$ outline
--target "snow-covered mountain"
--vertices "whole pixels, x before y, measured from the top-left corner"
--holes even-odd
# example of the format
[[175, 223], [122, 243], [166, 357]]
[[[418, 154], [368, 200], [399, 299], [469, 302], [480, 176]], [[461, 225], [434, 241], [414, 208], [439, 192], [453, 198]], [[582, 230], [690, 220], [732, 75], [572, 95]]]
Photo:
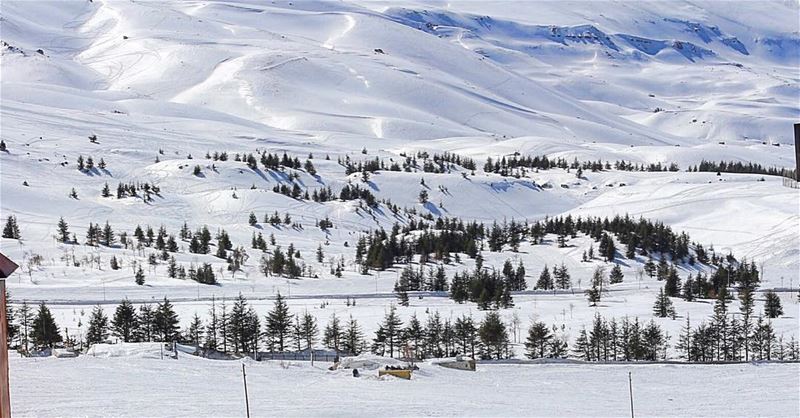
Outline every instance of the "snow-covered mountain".
[[[185, 326], [192, 314], [208, 312], [211, 299], [245, 294], [262, 314], [278, 291], [290, 296], [291, 309], [309, 311], [324, 322], [332, 311], [359, 319], [370, 335], [390, 302], [403, 265], [365, 273], [356, 261], [355, 244], [373, 230], [446, 217], [485, 223], [533, 222], [559, 216], [629, 216], [661, 222], [721, 255], [755, 262], [762, 274], [761, 288], [781, 290], [786, 312], [796, 312], [796, 289], [800, 281], [800, 194], [775, 175], [687, 171], [703, 160], [758, 164], [766, 169], [794, 168], [792, 124], [800, 120], [800, 7], [796, 1], [532, 2], [173, 0], [3, 1], [0, 5], [0, 136], [7, 149], [0, 153], [0, 218], [16, 217], [21, 239], [0, 238], [1, 250], [23, 266], [9, 283], [13, 300], [48, 301], [59, 323], [73, 335], [82, 335], [83, 305], [99, 303], [109, 312], [125, 296], [138, 303], [170, 297]], [[515, 293], [515, 308], [500, 310], [503, 317], [539, 318], [571, 340], [597, 315], [651, 318], [653, 298], [664, 283], [642, 274], [648, 255], [621, 256], [627, 243], [617, 242], [624, 283], [613, 284], [601, 307], [587, 306], [583, 291], [597, 267], [611, 268], [610, 263], [583, 255], [598, 243], [581, 233], [562, 246], [552, 233], [540, 245], [524, 239], [517, 249], [481, 250], [485, 266], [500, 270], [506, 260], [524, 263], [530, 290], [544, 266], [568, 266], [573, 278], [572, 292], [548, 294], [533, 290]], [[226, 259], [189, 250], [191, 239], [180, 239], [171, 255], [181, 267], [211, 265], [220, 283], [215, 286], [169, 277], [167, 264], [151, 246], [133, 244], [136, 226], [176, 235], [183, 227], [227, 232], [233, 245], [248, 251], [239, 270], [230, 273]], [[541, 155], [567, 162], [600, 162], [601, 171], [555, 168], [508, 172], [483, 169], [486, 160]], [[263, 274], [261, 257], [292, 244], [307, 269], [299, 280]], [[402, 318], [449, 310], [450, 316], [473, 312], [474, 304], [460, 304], [432, 291], [398, 310]], [[114, 245], [85, 245], [89, 225], [106, 223], [117, 233]], [[364, 199], [306, 199], [330, 189], [336, 197], [348, 185], [364, 189], [378, 201], [372, 207]], [[711, 314], [712, 304], [674, 300], [679, 313], [698, 320]], [[773, 321], [776, 332], [797, 336], [798, 319], [790, 313]], [[682, 280], [715, 267], [678, 260], [677, 268]], [[299, 167], [269, 166], [260, 158], [264, 152], [297, 159]], [[476, 261], [464, 256], [445, 266], [447, 276], [476, 267]], [[615, 168], [615, 161], [638, 166], [678, 167], [670, 171], [633, 171]], [[78, 242], [65, 244], [58, 237], [61, 217]], [[250, 246], [256, 234], [275, 240], [265, 252]], [[658, 323], [676, 336], [683, 322], [658, 317]], [[430, 157], [453, 152], [462, 162], [441, 164]], [[275, 212], [293, 219], [287, 225], [267, 222]], [[134, 273], [143, 266], [146, 284], [135, 284]], [[378, 161], [379, 169], [345, 168]], [[160, 191], [125, 192], [146, 184]], [[130, 246], [118, 242], [122, 231], [132, 240]], [[330, 299], [342, 306], [325, 309]], [[112, 256], [121, 269], [109, 268]]]
[[7, 2], [3, 8], [3, 65], [5, 98], [19, 97], [13, 89], [36, 86], [71, 97], [70, 106], [82, 108], [87, 101], [113, 103], [125, 111], [127, 102], [144, 102], [148, 108], [166, 105], [196, 115], [196, 108], [216, 111], [281, 130], [308, 132], [323, 138], [339, 135], [407, 140], [477, 135], [496, 140], [524, 136], [561, 138], [582, 142], [688, 145], [745, 139], [790, 144], [789, 124], [797, 119], [797, 67], [800, 63], [796, 2], [703, 4], [633, 3], [602, 3], [590, 8], [554, 2], [450, 5], [414, 3], [401, 7], [385, 7], [384, 3], [347, 4], [328, 2], [74, 2]]

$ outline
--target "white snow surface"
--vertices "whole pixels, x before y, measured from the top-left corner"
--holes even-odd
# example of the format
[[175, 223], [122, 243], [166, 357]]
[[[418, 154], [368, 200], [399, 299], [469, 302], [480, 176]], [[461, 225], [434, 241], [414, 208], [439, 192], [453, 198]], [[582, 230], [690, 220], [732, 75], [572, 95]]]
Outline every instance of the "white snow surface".
[[[555, 364], [521, 365], [479, 364], [476, 372], [453, 370], [422, 362], [410, 381], [388, 377], [377, 378], [377, 371], [363, 371], [360, 378], [353, 378], [351, 370], [327, 371], [328, 363], [286, 362], [258, 362], [246, 361], [246, 368], [251, 416], [628, 416], [630, 412], [628, 392], [628, 372], [632, 374], [635, 414], [641, 416], [796, 416], [798, 401], [798, 364], [690, 365], [611, 365]], [[178, 360], [134, 357], [108, 358], [86, 356], [73, 359], [41, 358], [37, 359], [11, 358], [12, 410], [15, 416], [61, 416], [65, 410], [78, 412], [82, 416], [242, 416], [245, 412], [241, 361], [218, 361], [182, 356]], [[47, 402], [41, 402], [41, 391], [47, 391]], [[105, 396], [93, 396], [100, 389]]]
[[[185, 327], [193, 313], [206, 314], [212, 301], [244, 294], [261, 315], [267, 312], [277, 291], [288, 297], [292, 312], [310, 311], [324, 325], [332, 314], [357, 318], [370, 338], [394, 297], [391, 293], [399, 268], [362, 277], [353, 261], [355, 241], [367, 230], [409, 220], [381, 205], [371, 216], [352, 202], [313, 203], [272, 193], [274, 185], [287, 182], [284, 173], [249, 169], [243, 162], [205, 160], [206, 152], [251, 153], [261, 150], [304, 158], [312, 152], [317, 177], [298, 170], [300, 184], [309, 190], [361, 182], [358, 174], [347, 176], [336, 159], [402, 161], [401, 153], [453, 152], [476, 159], [476, 174], [459, 168], [448, 174], [381, 171], [363, 184], [378, 197], [422, 213], [484, 222], [531, 221], [559, 215], [629, 215], [661, 221], [720, 253], [756, 261], [764, 273], [762, 288], [780, 288], [785, 315], [772, 321], [777, 333], [797, 337], [800, 313], [795, 289], [800, 285], [800, 193], [773, 176], [684, 172], [702, 159], [753, 162], [769, 167], [794, 167], [791, 124], [800, 120], [800, 7], [797, 2], [497, 2], [153, 1], [3, 1], [0, 11], [0, 136], [9, 149], [0, 155], [0, 217], [17, 216], [23, 240], [0, 239], [0, 250], [23, 266], [8, 282], [13, 301], [47, 301], [59, 325], [73, 335], [83, 335], [93, 303], [110, 313], [125, 296], [138, 304], [170, 297]], [[410, 381], [363, 379], [298, 364], [252, 364], [251, 401], [258, 415], [627, 415], [626, 372], [633, 371], [641, 415], [798, 415], [796, 365], [689, 366], [483, 365], [473, 374], [426, 366]], [[241, 415], [239, 363], [185, 358], [161, 362], [152, 348], [96, 347], [96, 357], [72, 359], [11, 359], [15, 416], [90, 415], [214, 416]], [[530, 288], [545, 265], [567, 264], [577, 286], [570, 294], [515, 294], [515, 308], [500, 311], [504, 321], [518, 314], [524, 335], [531, 318], [559, 327], [571, 342], [593, 316], [652, 318], [651, 306], [662, 282], [635, 278], [645, 259], [623, 260], [624, 284], [614, 285], [599, 307], [588, 307], [582, 292], [600, 261], [580, 262], [592, 241], [582, 235], [560, 248], [523, 243], [519, 252], [483, 253], [487, 265], [501, 267], [506, 258], [524, 262]], [[165, 264], [146, 266], [148, 251], [60, 244], [54, 238], [60, 216], [83, 243], [88, 223], [110, 223], [118, 233], [149, 225], [176, 234], [185, 221], [192, 228], [223, 229], [251, 255], [241, 271], [231, 274], [217, 257], [188, 253], [185, 241], [175, 258], [183, 265], [211, 263], [218, 275], [218, 287], [168, 278]], [[482, 172], [483, 161], [517, 152], [554, 158], [678, 164], [682, 172], [585, 172], [583, 179], [558, 168], [516, 179]], [[258, 269], [259, 252], [248, 247], [252, 233], [272, 234], [284, 250], [292, 242], [319, 278], [294, 280], [264, 276]], [[447, 319], [469, 313], [482, 317], [473, 304], [458, 305], [442, 294], [425, 294], [397, 310], [403, 319], [439, 311]], [[100, 197], [102, 185], [146, 181], [160, 185], [163, 194], [152, 201]], [[247, 224], [250, 211], [260, 218], [276, 211], [290, 214], [304, 229]], [[712, 303], [675, 301], [678, 313], [697, 323], [712, 312]], [[86, 174], [74, 169], [78, 155], [106, 161], [107, 169]], [[145, 264], [146, 286], [134, 284], [132, 263]], [[655, 318], [676, 340], [682, 321]], [[329, 274], [330, 263], [343, 257], [346, 267], [341, 279]], [[730, 388], [696, 399], [709, 382]], [[475, 266], [465, 256], [461, 264], [446, 267], [449, 275]], [[427, 184], [431, 202], [419, 204], [420, 179]], [[327, 216], [335, 225], [327, 234], [314, 225]], [[323, 243], [325, 263], [317, 263], [313, 252]], [[112, 255], [121, 261], [121, 271], [107, 267]], [[691, 266], [680, 266], [681, 278], [697, 272]], [[203, 166], [203, 177], [191, 175], [195, 164]], [[41, 402], [42, 390], [52, 394], [53, 401]], [[763, 310], [763, 296], [757, 294], [756, 311]], [[73, 255], [83, 263], [76, 267], [66, 261]], [[355, 307], [344, 304], [347, 297], [358, 297]], [[201, 393], [203, 403], [184, 402]]]

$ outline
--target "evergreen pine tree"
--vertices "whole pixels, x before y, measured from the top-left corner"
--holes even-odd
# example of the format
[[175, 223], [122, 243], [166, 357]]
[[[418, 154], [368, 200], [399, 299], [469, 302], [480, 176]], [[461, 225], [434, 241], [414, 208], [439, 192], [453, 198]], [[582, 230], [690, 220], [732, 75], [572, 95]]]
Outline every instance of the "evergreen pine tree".
[[153, 315], [153, 321], [155, 334], [159, 337], [161, 342], [168, 342], [172, 341], [178, 336], [179, 326], [179, 320], [177, 315], [174, 310], [172, 305], [168, 299], [164, 297], [163, 301], [158, 304]]
[[31, 334], [34, 321], [33, 312], [27, 302], [23, 301], [22, 305], [17, 310], [16, 314], [19, 331], [19, 344], [22, 348], [24, 353], [28, 353], [29, 345], [31, 341]]
[[591, 287], [584, 292], [586, 294], [587, 298], [590, 303], [590, 306], [596, 306], [597, 302], [601, 301], [602, 293], [602, 287], [605, 276], [602, 266], [595, 269], [591, 282]]
[[389, 357], [394, 357], [395, 351], [399, 353], [402, 339], [402, 321], [398, 316], [396, 312], [396, 307], [393, 303], [386, 314], [383, 321], [379, 326], [379, 331], [376, 336], [376, 340], [380, 342], [383, 347], [382, 353], [388, 350]]
[[9, 215], [6, 223], [3, 230], [2, 237], [12, 239], [20, 239], [20, 233], [16, 218], [14, 215]]
[[656, 266], [652, 259], [653, 258], [648, 258], [644, 265], [644, 269], [647, 275], [651, 278], [655, 276], [656, 272]]
[[772, 360], [772, 353], [776, 338], [772, 325], [769, 321], [765, 322], [761, 316], [758, 317], [751, 342], [751, 349], [754, 360]]
[[572, 288], [571, 276], [566, 266], [563, 262], [560, 267], [557, 267], [557, 271], [555, 266], [553, 275], [555, 278], [555, 284], [559, 289], [566, 290]]
[[553, 337], [548, 328], [544, 323], [535, 321], [531, 323], [528, 331], [528, 335], [525, 343], [526, 351], [526, 356], [531, 359], [548, 357], [548, 348]]
[[669, 298], [667, 294], [665, 293], [664, 288], [661, 288], [655, 302], [653, 309], [654, 315], [662, 318], [671, 317], [675, 317], [675, 310], [672, 302]]
[[694, 301], [696, 297], [695, 292], [695, 287], [696, 283], [691, 274], [688, 276], [682, 287], [681, 296], [684, 300], [689, 302]]
[[300, 322], [300, 335], [302, 338], [305, 350], [311, 350], [316, 342], [319, 332], [316, 319], [314, 316], [307, 312], [305, 312]]
[[455, 321], [454, 331], [457, 342], [458, 351], [463, 354], [475, 359], [480, 344], [478, 336], [478, 330], [471, 316], [464, 315]]
[[593, 282], [592, 287], [584, 291], [591, 306], [596, 306], [601, 299], [599, 288]]
[[425, 331], [420, 322], [415, 312], [411, 317], [403, 331], [403, 339], [406, 343], [413, 350], [415, 359], [423, 359], [425, 355]]
[[509, 339], [506, 327], [501, 320], [499, 314], [493, 311], [487, 313], [479, 328], [478, 333], [482, 344], [484, 348], [483, 356], [488, 359], [501, 359], [508, 356], [508, 349]]
[[266, 318], [266, 326], [267, 338], [270, 344], [280, 352], [283, 352], [288, 344], [289, 334], [292, 322], [293, 316], [290, 312], [288, 306], [280, 293], [278, 293], [272, 310], [268, 314]]
[[138, 266], [138, 267], [135, 274], [135, 283], [140, 286], [145, 284], [145, 276], [141, 266]]
[[101, 307], [98, 304], [93, 310], [89, 322], [89, 326], [86, 335], [86, 341], [88, 345], [104, 342], [108, 335], [108, 329], [109, 327], [108, 318]]
[[768, 290], [765, 295], [764, 315], [769, 319], [776, 318], [783, 315], [783, 310], [782, 306], [781, 301], [777, 293], [772, 290]]
[[119, 338], [124, 342], [132, 342], [136, 337], [135, 333], [138, 327], [138, 317], [135, 309], [129, 300], [126, 297], [117, 307], [111, 321], [111, 326], [113, 334]]
[[55, 344], [63, 341], [62, 337], [51, 313], [43, 301], [39, 306], [39, 309], [33, 322], [32, 329], [34, 344], [38, 347], [51, 347]]
[[719, 292], [713, 309], [712, 322], [712, 332], [715, 360], [729, 360], [730, 348], [728, 344], [730, 340], [729, 335], [731, 329], [728, 317], [728, 305], [727, 290], [723, 287]]
[[613, 268], [611, 270], [609, 275], [610, 283], [611, 284], [615, 284], [622, 283], [623, 281], [624, 276], [622, 272], [621, 268], [619, 264], [615, 264]]
[[156, 336], [155, 333], [155, 319], [154, 311], [150, 305], [144, 303], [139, 309], [136, 333], [138, 341], [150, 342], [154, 340]]
[[679, 277], [676, 270], [674, 266], [671, 266], [668, 271], [665, 282], [664, 291], [669, 297], [676, 297], [680, 296], [680, 289], [681, 285]]
[[402, 274], [401, 277], [395, 284], [394, 287], [394, 291], [398, 299], [398, 303], [402, 306], [407, 307], [409, 306], [409, 299], [407, 291], [408, 286], [407, 281], [404, 281]]
[[111, 259], [108, 263], [111, 268], [111, 270], [119, 270], [119, 261], [117, 261], [117, 256], [113, 255], [112, 254]]
[[116, 239], [113, 230], [110, 225], [107, 221], [102, 231], [101, 238], [102, 236], [102, 244], [105, 246], [110, 246], [114, 244]]
[[185, 340], [189, 343], [199, 348], [200, 344], [202, 340], [203, 332], [204, 327], [201, 318], [195, 313], [185, 334]]
[[343, 332], [340, 321], [334, 312], [325, 328], [323, 334], [323, 343], [326, 347], [335, 351], [337, 356], [343, 347], [342, 342], [342, 338]]
[[[514, 273], [515, 278], [514, 283], [515, 281], [515, 287], [510, 290], [518, 291], [522, 291], [526, 290], [528, 286], [525, 279], [526, 271], [524, 266], [521, 260], [520, 260]], [[444, 274], [443, 268], [441, 273]]]
[[209, 349], [216, 350], [218, 346], [218, 339], [217, 339], [219, 328], [219, 323], [217, 314], [217, 310], [215, 302], [215, 299], [212, 295], [212, 306], [209, 310], [209, 315], [210, 317], [206, 325], [205, 332], [205, 340], [204, 347]]
[[547, 290], [551, 290], [553, 287], [553, 280], [551, 276], [547, 265], [546, 264], [540, 275], [536, 285], [536, 289]]
[[741, 331], [742, 347], [745, 352], [744, 360], [749, 361], [750, 359], [750, 340], [753, 330], [753, 322], [754, 302], [753, 291], [748, 288], [744, 287], [739, 292], [741, 320]]
[[361, 352], [364, 345], [364, 336], [358, 323], [351, 315], [343, 332], [342, 349], [343, 351], [352, 355], [359, 355]]
[[689, 315], [687, 314], [686, 318], [686, 322], [683, 328], [682, 328], [678, 343], [675, 347], [679, 354], [679, 357], [684, 359], [688, 362], [694, 361], [694, 358], [692, 354], [694, 351], [692, 336], [692, 330]]
[[178, 267], [175, 259], [173, 255], [172, 257], [169, 258], [167, 267], [167, 271], [168, 277], [172, 278], [176, 278], [177, 277]]
[[246, 299], [240, 292], [234, 303], [227, 320], [227, 341], [234, 353], [248, 352], [249, 335], [248, 320], [248, 304]]
[[444, 351], [442, 350], [443, 324], [439, 312], [437, 311], [430, 315], [429, 316], [425, 328], [424, 334], [425, 350], [431, 357], [444, 357]]
[[319, 244], [316, 253], [316, 259], [318, 263], [322, 263], [324, 260], [324, 254], [322, 246], [322, 244]]
[[61, 217], [58, 223], [58, 235], [59, 239], [62, 243], [66, 243], [70, 242], [70, 237], [68, 225], [62, 217]]

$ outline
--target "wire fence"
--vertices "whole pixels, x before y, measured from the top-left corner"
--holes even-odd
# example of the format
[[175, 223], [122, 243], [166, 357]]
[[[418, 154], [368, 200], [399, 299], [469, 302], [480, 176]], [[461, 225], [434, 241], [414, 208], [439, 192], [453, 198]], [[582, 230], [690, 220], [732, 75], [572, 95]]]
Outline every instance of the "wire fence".
[[[258, 352], [258, 360], [263, 360], [308, 361], [312, 361], [312, 353], [305, 351], [301, 352]], [[321, 362], [336, 362], [342, 357], [352, 356], [348, 353], [340, 353], [339, 355], [329, 352], [319, 352], [315, 351], [313, 354], [313, 360]]]

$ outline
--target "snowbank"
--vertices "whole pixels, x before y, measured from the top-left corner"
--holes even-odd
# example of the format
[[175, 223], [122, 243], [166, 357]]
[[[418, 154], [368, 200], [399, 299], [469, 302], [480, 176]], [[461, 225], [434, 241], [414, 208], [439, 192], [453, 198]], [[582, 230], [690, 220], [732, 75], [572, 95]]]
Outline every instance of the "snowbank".
[[93, 344], [87, 352], [87, 356], [106, 358], [119, 357], [123, 357], [161, 359], [163, 351], [162, 343], [156, 342], [144, 342], [140, 343], [101, 344]]
[[405, 362], [392, 358], [383, 357], [370, 354], [362, 354], [358, 356], [341, 358], [338, 368], [349, 369], [372, 370], [377, 370], [382, 368], [385, 366], [406, 366]]

